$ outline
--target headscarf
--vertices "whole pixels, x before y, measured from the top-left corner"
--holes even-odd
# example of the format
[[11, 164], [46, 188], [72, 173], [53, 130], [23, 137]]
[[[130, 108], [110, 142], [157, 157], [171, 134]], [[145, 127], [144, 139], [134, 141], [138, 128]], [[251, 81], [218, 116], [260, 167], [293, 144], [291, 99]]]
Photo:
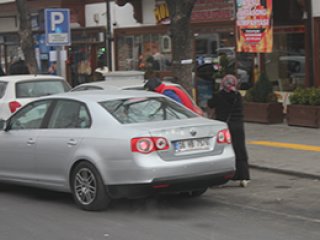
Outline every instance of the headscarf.
[[233, 75], [229, 74], [225, 76], [222, 80], [220, 85], [220, 89], [221, 89], [229, 93], [229, 92], [233, 91], [235, 92], [237, 91], [238, 79]]

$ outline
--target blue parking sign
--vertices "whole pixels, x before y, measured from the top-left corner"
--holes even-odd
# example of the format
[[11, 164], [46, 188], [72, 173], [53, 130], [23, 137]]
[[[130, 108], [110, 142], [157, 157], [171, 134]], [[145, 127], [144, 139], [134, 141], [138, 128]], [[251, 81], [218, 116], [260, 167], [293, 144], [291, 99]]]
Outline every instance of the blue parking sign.
[[70, 29], [70, 13], [69, 9], [63, 9], [54, 8], [50, 9], [45, 9], [45, 32], [46, 44], [50, 46], [62, 46], [69, 45], [71, 44]]

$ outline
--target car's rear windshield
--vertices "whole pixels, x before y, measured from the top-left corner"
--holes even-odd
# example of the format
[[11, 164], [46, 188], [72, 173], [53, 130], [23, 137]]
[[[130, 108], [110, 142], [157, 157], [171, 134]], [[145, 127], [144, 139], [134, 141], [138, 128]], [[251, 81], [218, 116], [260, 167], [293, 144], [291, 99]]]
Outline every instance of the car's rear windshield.
[[4, 96], [7, 84], [6, 82], [0, 82], [0, 98], [2, 98]]
[[197, 116], [197, 115], [190, 111], [186, 109], [180, 104], [170, 100], [163, 97], [154, 97], [150, 98], [131, 98], [114, 100], [110, 101], [100, 102], [101, 106], [105, 108], [108, 112], [122, 124], [136, 123], [151, 122], [155, 121], [172, 120], [184, 119], [193, 118]]
[[64, 81], [58, 80], [38, 80], [36, 81], [29, 81], [16, 83], [16, 97], [19, 98], [31, 98], [49, 95], [56, 94], [68, 91], [70, 90], [70, 88]]

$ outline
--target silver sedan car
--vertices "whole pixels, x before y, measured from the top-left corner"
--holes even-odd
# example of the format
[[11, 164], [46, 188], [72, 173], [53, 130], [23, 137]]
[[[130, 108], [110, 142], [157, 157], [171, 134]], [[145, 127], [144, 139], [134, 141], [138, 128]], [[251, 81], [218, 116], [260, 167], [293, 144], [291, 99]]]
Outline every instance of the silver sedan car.
[[225, 123], [200, 117], [169, 98], [148, 91], [119, 90], [112, 89], [107, 92], [94, 91], [74, 92], [40, 98], [24, 106], [7, 120], [0, 120], [0, 181], [45, 188], [60, 191], [71, 192], [77, 205], [84, 210], [96, 210], [105, 209], [111, 199], [144, 197], [156, 193], [187, 193], [191, 196], [199, 196], [205, 192], [209, 186], [223, 184], [233, 176], [235, 169], [235, 158], [228, 129]]

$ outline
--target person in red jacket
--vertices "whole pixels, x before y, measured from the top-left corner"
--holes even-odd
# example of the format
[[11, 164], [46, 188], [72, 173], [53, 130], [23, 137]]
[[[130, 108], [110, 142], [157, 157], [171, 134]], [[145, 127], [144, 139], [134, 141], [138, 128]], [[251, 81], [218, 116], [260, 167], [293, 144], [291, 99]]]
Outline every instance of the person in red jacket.
[[160, 93], [171, 98], [176, 101], [182, 104], [189, 109], [196, 113], [200, 115], [203, 115], [203, 111], [197, 106], [194, 103], [190, 98], [188, 94], [182, 89], [177, 86], [173, 85], [167, 85], [164, 83], [158, 78], [152, 78], [148, 80], [144, 86], [144, 89]]

